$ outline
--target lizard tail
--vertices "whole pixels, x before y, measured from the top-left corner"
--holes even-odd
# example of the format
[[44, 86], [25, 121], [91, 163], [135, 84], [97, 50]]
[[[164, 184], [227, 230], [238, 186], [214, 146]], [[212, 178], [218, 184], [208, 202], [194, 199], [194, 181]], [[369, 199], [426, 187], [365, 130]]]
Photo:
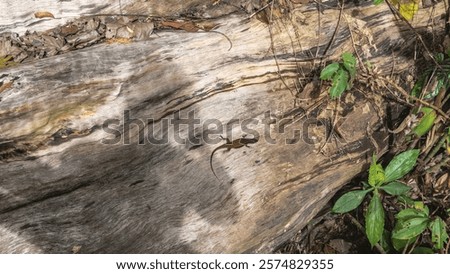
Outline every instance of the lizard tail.
[[218, 181], [220, 181], [220, 180], [216, 174], [213, 167], [212, 160], [210, 162], [210, 166], [211, 170]]

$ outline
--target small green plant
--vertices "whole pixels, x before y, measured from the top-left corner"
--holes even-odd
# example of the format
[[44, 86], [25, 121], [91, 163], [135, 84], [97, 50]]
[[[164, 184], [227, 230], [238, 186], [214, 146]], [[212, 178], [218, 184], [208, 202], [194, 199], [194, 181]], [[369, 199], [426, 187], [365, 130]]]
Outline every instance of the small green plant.
[[361, 204], [368, 193], [372, 192], [372, 197], [369, 203], [365, 218], [365, 230], [369, 243], [373, 246], [381, 241], [383, 235], [385, 220], [385, 214], [382, 202], [382, 195], [387, 194], [397, 196], [407, 193], [411, 188], [406, 185], [397, 181], [411, 171], [415, 165], [419, 154], [419, 150], [415, 149], [406, 151], [394, 157], [384, 170], [381, 164], [376, 163], [376, 158], [374, 155], [369, 171], [369, 177], [365, 189], [348, 192], [339, 198], [336, 202], [332, 210], [335, 213], [346, 213], [356, 208]]
[[[444, 248], [444, 245], [447, 241], [449, 237], [446, 231], [446, 224], [440, 217], [432, 218], [429, 215], [429, 208], [422, 203], [424, 202], [413, 202], [409, 207], [400, 211], [396, 216], [396, 223], [392, 233], [392, 244], [397, 251], [402, 251], [406, 246], [415, 242], [418, 236], [424, 232], [428, 228], [430, 231], [434, 250], [440, 250]], [[432, 250], [425, 250], [426, 248], [422, 247], [419, 251], [429, 253], [434, 251]]]
[[422, 98], [427, 99], [433, 99], [438, 96], [441, 90], [450, 88], [450, 50], [445, 53], [439, 53], [435, 54], [434, 58], [439, 66], [435, 65], [425, 69], [424, 71], [416, 82], [411, 92], [411, 95]]
[[344, 91], [350, 89], [356, 74], [356, 61], [355, 57], [350, 53], [346, 52], [341, 55], [342, 62], [335, 62], [328, 65], [322, 70], [320, 75], [320, 79], [330, 81], [332, 81], [332, 85], [329, 91], [331, 98], [335, 99], [340, 97]]

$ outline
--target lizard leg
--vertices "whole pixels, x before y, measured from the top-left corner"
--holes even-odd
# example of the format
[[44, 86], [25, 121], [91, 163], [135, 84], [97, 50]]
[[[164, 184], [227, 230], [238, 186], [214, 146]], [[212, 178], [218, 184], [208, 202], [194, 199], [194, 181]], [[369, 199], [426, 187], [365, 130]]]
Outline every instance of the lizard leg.
[[227, 144], [230, 144], [231, 142], [228, 137], [226, 138], [225, 138], [221, 135], [218, 136], [223, 140], [225, 140]]

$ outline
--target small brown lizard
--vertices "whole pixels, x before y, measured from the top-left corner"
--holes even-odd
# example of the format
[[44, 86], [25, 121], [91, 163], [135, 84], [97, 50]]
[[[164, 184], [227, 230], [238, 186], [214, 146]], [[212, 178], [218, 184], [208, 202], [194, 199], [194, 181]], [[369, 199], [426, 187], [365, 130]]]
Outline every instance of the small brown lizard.
[[[226, 143], [219, 146], [214, 149], [211, 154], [210, 159], [210, 166], [212, 171], [216, 178], [220, 181], [214, 170], [212, 161], [215, 152], [221, 149], [227, 149], [227, 151], [231, 150], [232, 149], [240, 148], [246, 146], [247, 148], [249, 143], [250, 144], [257, 143], [259, 139], [257, 138], [241, 138], [230, 141], [227, 137], [226, 139]], [[220, 137], [223, 139], [225, 138]]]

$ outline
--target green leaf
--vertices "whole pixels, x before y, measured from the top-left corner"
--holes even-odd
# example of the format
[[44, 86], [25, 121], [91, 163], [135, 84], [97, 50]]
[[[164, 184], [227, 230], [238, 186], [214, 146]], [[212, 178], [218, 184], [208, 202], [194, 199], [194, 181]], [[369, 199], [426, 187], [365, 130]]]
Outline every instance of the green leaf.
[[360, 205], [367, 193], [371, 191], [373, 189], [368, 189], [366, 190], [358, 190], [349, 192], [345, 194], [338, 199], [333, 207], [332, 212], [337, 213], [345, 213], [350, 211], [356, 208]]
[[365, 221], [366, 234], [370, 243], [372, 247], [379, 242], [382, 237], [383, 231], [384, 230], [385, 216], [384, 210], [382, 206], [381, 199], [377, 191], [375, 189], [374, 194], [369, 204], [368, 210], [366, 214]]
[[440, 52], [436, 54], [435, 53], [435, 58], [438, 63], [442, 63], [444, 61], [445, 57], [446, 56], [442, 53]]
[[388, 252], [388, 253], [392, 250], [391, 239], [390, 241], [391, 237], [390, 232], [385, 229], [384, 230], [382, 236], [382, 238], [380, 240], [380, 244], [384, 251]]
[[424, 97], [424, 99], [428, 99], [427, 100], [435, 98], [439, 93], [441, 89], [444, 85], [445, 84], [447, 75], [444, 75], [442, 76], [435, 77], [438, 79], [433, 79], [434, 82], [435, 80], [435, 84], [432, 83], [428, 85], [432, 87], [433, 87]]
[[329, 91], [332, 100], [333, 99], [340, 97], [342, 94], [347, 88], [349, 77], [349, 75], [347, 71], [341, 68], [336, 73], [333, 78], [332, 82], [332, 86]]
[[341, 57], [343, 60], [343, 64], [349, 73], [352, 80], [355, 77], [356, 73], [356, 58], [350, 53], [346, 52], [344, 53], [343, 53]]
[[425, 205], [423, 201], [414, 201], [412, 206], [416, 209], [420, 210], [421, 211], [425, 212], [426, 216], [429, 216], [429, 208], [426, 206]]
[[423, 76], [419, 78], [419, 79], [414, 85], [412, 89], [411, 94], [412, 96], [419, 97], [422, 90], [424, 86], [425, 82], [425, 76]]
[[402, 221], [406, 221], [408, 219], [419, 217], [425, 218], [429, 216], [426, 213], [426, 212], [416, 209], [412, 208], [406, 208], [408, 209], [401, 210], [396, 216], [397, 219]]
[[373, 0], [373, 4], [376, 5], [378, 5], [384, 2], [384, 0]]
[[446, 225], [444, 221], [439, 217], [436, 218], [436, 219], [431, 222], [429, 226], [431, 231], [432, 241], [434, 245], [433, 247], [438, 250], [444, 249], [444, 245], [447, 241], [449, 237], [446, 231]]
[[379, 164], [376, 163], [376, 158], [374, 154], [373, 157], [372, 162], [369, 169], [369, 185], [373, 186], [374, 187], [378, 186], [384, 183], [385, 179], [385, 175], [383, 167]]
[[394, 181], [379, 188], [391, 195], [396, 195], [396, 196], [404, 194], [410, 190], [411, 188], [408, 186], [400, 182]]
[[427, 133], [432, 127], [437, 117], [436, 111], [430, 108], [423, 107], [421, 111], [424, 115], [420, 120], [418, 124], [413, 130], [413, 131], [416, 135], [416, 136], [420, 137]]
[[412, 254], [435, 254], [435, 253], [431, 248], [423, 247], [416, 247], [412, 252]]
[[339, 63], [332, 63], [327, 66], [322, 70], [320, 75], [320, 79], [325, 80], [331, 80], [339, 68], [340, 67]]
[[418, 237], [414, 237], [412, 238], [407, 240], [403, 240], [392, 238], [392, 244], [396, 251], [402, 252], [406, 246], [411, 244], [415, 242], [417, 238]]
[[409, 150], [399, 154], [399, 155], [395, 156], [385, 169], [385, 181], [390, 182], [399, 179], [405, 175], [412, 170], [416, 163], [418, 157], [421, 151], [417, 149], [412, 149], [414, 150]]
[[429, 218], [425, 217], [417, 217], [415, 218], [411, 218], [404, 221], [402, 220], [398, 220], [399, 227], [394, 228], [392, 235], [392, 238], [403, 240], [407, 240], [417, 236], [419, 235], [427, 228], [428, 224]]

